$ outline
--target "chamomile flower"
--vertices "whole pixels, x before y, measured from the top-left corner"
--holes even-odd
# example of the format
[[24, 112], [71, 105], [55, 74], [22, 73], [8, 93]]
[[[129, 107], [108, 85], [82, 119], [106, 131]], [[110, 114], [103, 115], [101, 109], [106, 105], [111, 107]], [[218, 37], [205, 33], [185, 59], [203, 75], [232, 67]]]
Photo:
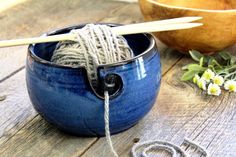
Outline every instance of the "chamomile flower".
[[225, 82], [224, 87], [224, 88], [230, 92], [236, 92], [236, 81], [233, 80], [229, 80]]
[[206, 80], [206, 82], [210, 82], [210, 80], [214, 78], [215, 74], [212, 70], [208, 69], [203, 73], [202, 78]]
[[197, 84], [198, 80], [200, 79], [199, 75], [196, 74], [193, 79], [193, 83], [196, 84]]
[[216, 75], [215, 77], [214, 75], [213, 82], [213, 83], [219, 86], [222, 86], [224, 82], [224, 78], [222, 76]]
[[206, 90], [206, 80], [202, 78], [200, 78], [197, 83], [198, 87], [203, 90]]
[[212, 95], [219, 96], [221, 94], [221, 90], [219, 85], [211, 83], [210, 83], [207, 90], [208, 95]]

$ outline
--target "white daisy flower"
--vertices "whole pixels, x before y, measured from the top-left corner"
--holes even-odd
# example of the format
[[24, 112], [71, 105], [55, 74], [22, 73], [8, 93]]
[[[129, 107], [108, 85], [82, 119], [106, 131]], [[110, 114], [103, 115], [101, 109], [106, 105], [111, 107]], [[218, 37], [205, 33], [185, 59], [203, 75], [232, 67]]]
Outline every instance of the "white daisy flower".
[[224, 87], [225, 89], [231, 92], [236, 92], [236, 81], [232, 80], [229, 80], [225, 82]]
[[222, 86], [224, 82], [224, 78], [222, 76], [216, 75], [215, 77], [214, 75], [213, 82], [213, 83], [217, 85]]
[[214, 78], [215, 74], [212, 70], [208, 69], [203, 73], [202, 78], [206, 80], [206, 82], [210, 82], [210, 80]]
[[206, 90], [206, 80], [202, 78], [200, 78], [197, 83], [198, 87], [203, 90]]
[[193, 83], [196, 84], [197, 84], [198, 80], [200, 79], [199, 75], [196, 74], [193, 79]]
[[221, 94], [221, 90], [219, 85], [210, 83], [207, 90], [208, 95], [212, 95], [219, 96]]

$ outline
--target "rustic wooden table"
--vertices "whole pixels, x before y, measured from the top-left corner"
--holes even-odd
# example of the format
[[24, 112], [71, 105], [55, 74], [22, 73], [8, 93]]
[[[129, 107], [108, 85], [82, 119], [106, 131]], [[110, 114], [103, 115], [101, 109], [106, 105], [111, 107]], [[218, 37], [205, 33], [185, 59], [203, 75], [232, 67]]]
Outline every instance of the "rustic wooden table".
[[[185, 137], [195, 141], [207, 149], [211, 156], [227, 157], [236, 156], [236, 94], [223, 93], [220, 97], [207, 97], [199, 90], [191, 84], [186, 83], [179, 81], [182, 73], [181, 67], [190, 61], [190, 59], [167, 47], [163, 44], [157, 41], [161, 55], [162, 67], [162, 83], [160, 92], [157, 101], [150, 113], [134, 127], [122, 133], [112, 136], [113, 143], [120, 156], [124, 157], [128, 157], [131, 148], [135, 142], [149, 140], [166, 140], [181, 145]], [[31, 104], [27, 93], [25, 81], [25, 62], [27, 46], [4, 48], [0, 49], [0, 66], [1, 64], [0, 76], [0, 157], [46, 157], [107, 157], [111, 156], [104, 138], [84, 138], [72, 136], [64, 133], [58, 130], [46, 122], [36, 113]], [[56, 0], [45, 0], [35, 1], [31, 0], [0, 13], [0, 39], [6, 39], [35, 36], [52, 29], [85, 22], [103, 22], [126, 23], [133, 23], [143, 21], [139, 8], [137, 3], [126, 3], [107, 0], [70, 0], [66, 1]], [[193, 152], [194, 149], [186, 147], [189, 152]]]

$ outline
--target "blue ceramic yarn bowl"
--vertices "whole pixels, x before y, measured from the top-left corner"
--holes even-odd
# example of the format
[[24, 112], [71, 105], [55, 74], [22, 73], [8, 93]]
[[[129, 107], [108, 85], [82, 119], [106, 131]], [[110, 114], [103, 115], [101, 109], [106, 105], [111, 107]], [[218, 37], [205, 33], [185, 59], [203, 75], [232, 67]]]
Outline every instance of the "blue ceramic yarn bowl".
[[[111, 134], [119, 133], [133, 126], [148, 113], [153, 106], [160, 88], [161, 72], [160, 58], [153, 35], [148, 34], [137, 34], [133, 35], [128, 35], [124, 36], [136, 56], [132, 59], [113, 64], [100, 65], [97, 70], [99, 81], [99, 86], [95, 90], [88, 79], [85, 67], [79, 67], [75, 68], [63, 66], [50, 62], [50, 59], [57, 43], [56, 42], [29, 45], [26, 66], [26, 80], [29, 96], [34, 107], [39, 114], [50, 123], [62, 130], [66, 132], [81, 136], [104, 136], [104, 100], [103, 91], [108, 89], [110, 96], [110, 128]], [[53, 31], [44, 35], [50, 35], [66, 33], [73, 29], [81, 28], [85, 25], [78, 25]]]

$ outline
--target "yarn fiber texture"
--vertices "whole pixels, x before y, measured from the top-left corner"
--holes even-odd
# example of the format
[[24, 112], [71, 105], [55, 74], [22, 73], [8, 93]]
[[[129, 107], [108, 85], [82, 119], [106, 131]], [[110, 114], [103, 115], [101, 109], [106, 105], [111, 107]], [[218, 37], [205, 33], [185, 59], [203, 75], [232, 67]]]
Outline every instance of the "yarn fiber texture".
[[77, 36], [77, 41], [63, 41], [58, 43], [54, 52], [52, 56], [51, 61], [57, 64], [62, 65], [73, 67], [84, 66], [86, 68], [89, 78], [92, 82], [96, 82], [97, 78], [97, 69], [98, 65], [102, 64], [106, 64], [115, 63], [129, 59], [130, 59], [134, 56], [132, 50], [129, 46], [125, 38], [124, 37], [115, 35], [112, 31], [111, 27], [104, 25], [100, 25], [88, 24], [81, 29], [76, 29], [71, 31], [70, 33], [75, 33]]

